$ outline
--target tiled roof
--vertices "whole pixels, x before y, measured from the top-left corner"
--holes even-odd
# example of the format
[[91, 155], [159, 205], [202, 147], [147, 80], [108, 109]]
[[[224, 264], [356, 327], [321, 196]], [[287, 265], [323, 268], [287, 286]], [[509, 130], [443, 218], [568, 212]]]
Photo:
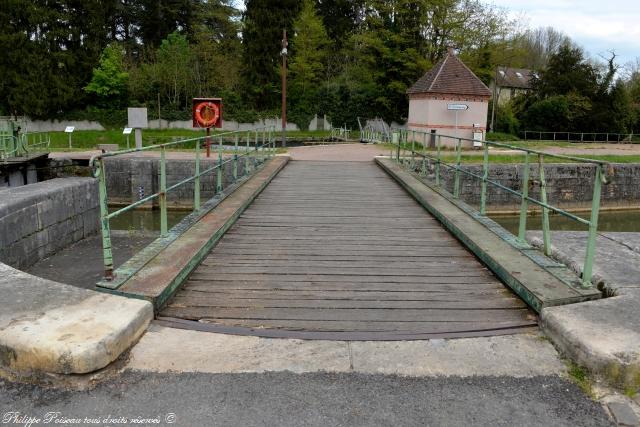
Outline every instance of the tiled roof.
[[502, 87], [514, 88], [531, 89], [531, 80], [533, 76], [532, 70], [519, 68], [501, 67], [503, 66], [497, 68], [497, 86]]
[[491, 92], [487, 86], [470, 70], [466, 66], [451, 50], [446, 56], [412, 86], [407, 91], [408, 94], [433, 93], [478, 96], [491, 96]]

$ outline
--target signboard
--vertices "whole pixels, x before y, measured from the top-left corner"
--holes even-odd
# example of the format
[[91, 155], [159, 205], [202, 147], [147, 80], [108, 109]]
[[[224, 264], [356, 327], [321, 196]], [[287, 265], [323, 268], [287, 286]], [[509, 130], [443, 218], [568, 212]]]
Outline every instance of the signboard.
[[192, 108], [193, 128], [222, 128], [222, 114], [223, 106], [221, 98], [194, 98], [192, 101]]
[[146, 128], [148, 127], [147, 108], [128, 108], [128, 127], [139, 129]]
[[124, 128], [123, 133], [124, 135], [128, 135], [132, 133], [133, 129], [134, 128], [129, 127], [125, 127], [127, 128]]
[[64, 132], [67, 133], [73, 133], [75, 129], [75, 127], [73, 126], [68, 126], [66, 127]]
[[466, 110], [469, 108], [468, 105], [464, 104], [448, 104], [447, 107], [448, 110]]

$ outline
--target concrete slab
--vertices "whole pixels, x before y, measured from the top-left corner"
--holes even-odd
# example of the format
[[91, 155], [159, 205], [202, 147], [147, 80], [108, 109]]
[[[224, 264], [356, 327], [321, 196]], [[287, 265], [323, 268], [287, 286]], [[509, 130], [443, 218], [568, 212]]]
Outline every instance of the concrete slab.
[[[606, 290], [608, 294], [619, 294], [625, 289], [640, 289], [640, 233], [624, 232], [602, 232], [597, 235], [592, 282], [597, 286]], [[552, 232], [551, 239], [552, 243], [551, 256], [569, 267], [581, 276], [587, 243], [587, 232], [575, 231], [558, 231]], [[527, 233], [527, 238], [534, 247], [543, 247], [542, 233], [537, 231]]]
[[552, 307], [544, 309], [541, 314], [541, 327], [561, 352], [603, 378], [608, 382], [623, 389], [640, 390], [640, 289], [627, 289], [621, 295], [604, 299], [559, 307]]
[[0, 263], [0, 367], [21, 374], [41, 372], [70, 374], [91, 372], [105, 367], [138, 340], [153, 317], [152, 306], [147, 302], [103, 294], [35, 277]]
[[565, 367], [551, 344], [536, 334], [521, 334], [506, 336], [446, 340], [442, 339], [407, 342], [376, 342], [310, 341], [291, 339], [274, 339], [244, 336], [227, 335], [169, 328], [152, 324], [149, 330], [132, 350], [127, 368], [141, 371], [170, 372], [242, 373], [251, 372], [288, 371], [299, 373], [323, 371], [330, 372], [355, 372], [371, 374], [379, 373], [412, 376], [486, 376], [507, 375], [517, 377], [529, 377], [545, 375], [559, 375], [565, 373]]

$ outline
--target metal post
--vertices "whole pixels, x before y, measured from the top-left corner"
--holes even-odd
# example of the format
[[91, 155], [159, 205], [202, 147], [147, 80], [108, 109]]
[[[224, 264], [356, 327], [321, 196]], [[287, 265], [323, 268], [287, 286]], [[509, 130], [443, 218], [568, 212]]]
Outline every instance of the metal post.
[[288, 45], [286, 29], [283, 30], [282, 49], [281, 53], [282, 59], [282, 107], [282, 147], [286, 147], [286, 113], [287, 115], [286, 106], [286, 101], [287, 97], [286, 93], [287, 87], [287, 65]]
[[436, 172], [436, 186], [440, 186], [440, 174], [441, 152], [441, 135], [439, 134], [437, 135], [436, 146], [437, 153]]
[[104, 278], [109, 281], [113, 279], [113, 261], [110, 231], [110, 225], [108, 217], [109, 213], [108, 208], [108, 202], [106, 182], [106, 173], [104, 160], [101, 157], [98, 161], [98, 166], [94, 174], [99, 178], [99, 195], [100, 211], [102, 234], [103, 259], [104, 267]]
[[592, 272], [595, 253], [595, 248], [597, 233], [600, 204], [601, 194], [601, 189], [603, 178], [602, 165], [597, 165], [596, 170], [592, 200], [592, 206], [589, 226], [589, 230], [584, 267], [583, 265], [582, 284], [585, 287], [591, 287]]
[[[544, 251], [545, 255], [549, 256], [551, 253], [550, 236], [549, 213], [549, 209], [543, 206], [542, 211], [542, 224]], [[544, 170], [544, 166], [543, 155], [539, 153], [538, 158], [539, 169], [540, 191], [540, 197], [542, 203], [547, 204], [546, 183]]]
[[526, 242], [526, 227], [527, 223], [528, 203], [529, 180], [530, 166], [529, 153], [525, 151], [525, 160], [522, 174], [521, 205], [519, 223], [519, 229], [518, 238], [522, 243]]
[[480, 214], [484, 216], [486, 214], [487, 182], [488, 178], [489, 160], [489, 155], [488, 144], [484, 143], [483, 168], [483, 177], [481, 187], [481, 197]]
[[411, 159], [411, 167], [412, 169], [415, 168], [415, 142], [416, 132], [414, 129], [412, 132]]
[[453, 193], [454, 198], [459, 198], [460, 190], [460, 175], [461, 153], [461, 147], [462, 143], [460, 138], [457, 138], [456, 152], [456, 166], [454, 182], [454, 195]]
[[161, 229], [160, 231], [161, 237], [165, 237], [168, 233], [167, 218], [167, 205], [166, 182], [166, 158], [165, 147], [161, 147], [160, 170], [160, 190], [159, 201], [161, 213]]
[[220, 194], [223, 190], [223, 174], [222, 167], [223, 169], [222, 162], [223, 158], [222, 151], [222, 144], [223, 140], [222, 135], [219, 139], [218, 150], [218, 156], [217, 173], [216, 192]]
[[238, 134], [235, 135], [234, 147], [233, 168], [233, 175], [234, 183], [237, 179], [238, 175]]
[[200, 210], [200, 204], [201, 200], [200, 199], [200, 139], [196, 140], [195, 153], [195, 168], [194, 191], [194, 211]]
[[250, 137], [251, 139], [250, 131], [247, 131], [246, 142], [245, 164], [245, 175], [249, 176], [251, 174], [252, 170], [252, 159], [250, 147]]

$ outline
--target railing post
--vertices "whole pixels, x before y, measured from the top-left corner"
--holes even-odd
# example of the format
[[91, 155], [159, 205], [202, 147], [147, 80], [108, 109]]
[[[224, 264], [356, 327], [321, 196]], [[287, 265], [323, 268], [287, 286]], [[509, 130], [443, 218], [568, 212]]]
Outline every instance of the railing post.
[[529, 153], [525, 151], [525, 160], [523, 168], [522, 177], [521, 205], [520, 212], [519, 225], [518, 240], [523, 243], [527, 242], [526, 241], [526, 228], [527, 224], [528, 204], [529, 178], [530, 166]]
[[437, 158], [436, 165], [436, 176], [435, 178], [436, 182], [436, 186], [440, 186], [440, 181], [441, 179], [440, 174], [441, 152], [441, 135], [439, 134], [437, 135], [436, 144], [436, 153]]
[[415, 167], [415, 142], [416, 132], [414, 129], [412, 132], [411, 159], [411, 168], [414, 169]]
[[111, 241], [108, 205], [108, 201], [106, 183], [106, 173], [104, 160], [101, 157], [98, 161], [98, 167], [94, 174], [98, 176], [100, 212], [102, 235], [103, 258], [104, 268], [104, 278], [109, 281], [113, 279], [113, 261]]
[[233, 175], [234, 183], [237, 179], [238, 175], [238, 134], [235, 135], [234, 147], [233, 168]]
[[200, 210], [200, 204], [201, 200], [200, 199], [200, 139], [196, 140], [195, 153], [195, 168], [194, 191], [194, 211]]
[[166, 156], [165, 147], [161, 147], [160, 170], [160, 190], [159, 201], [161, 213], [161, 229], [160, 231], [161, 237], [165, 237], [168, 233], [167, 218], [167, 205], [166, 182]]
[[252, 170], [252, 158], [251, 154], [252, 152], [250, 149], [250, 142], [251, 136], [250, 131], [247, 131], [246, 142], [246, 152], [244, 158], [245, 156], [245, 175], [249, 176], [251, 174]]
[[591, 287], [592, 285], [591, 281], [592, 277], [593, 263], [595, 255], [595, 247], [597, 235], [599, 213], [601, 194], [601, 189], [603, 178], [602, 165], [597, 165], [596, 169], [593, 194], [592, 199], [592, 206], [589, 227], [589, 231], [585, 259], [582, 277], [582, 285], [585, 287]]
[[488, 176], [489, 168], [489, 149], [488, 151], [489, 145], [486, 143], [484, 143], [483, 166], [483, 177], [481, 187], [481, 193], [480, 214], [484, 216], [486, 213], [487, 185]]
[[222, 168], [223, 168], [222, 161], [223, 159], [222, 146], [223, 139], [221, 135], [219, 139], [218, 150], [218, 157], [217, 172], [216, 193], [221, 193], [223, 190], [223, 172]]
[[[542, 220], [543, 242], [544, 247], [543, 247], [545, 255], [549, 256], [551, 253], [550, 234], [549, 215], [549, 209], [543, 206], [542, 211]], [[541, 202], [546, 205], [547, 203], [546, 183], [544, 170], [544, 166], [543, 155], [539, 153], [538, 158], [539, 170], [540, 190], [540, 194]]]
[[400, 163], [400, 141], [399, 137], [400, 135], [396, 132], [395, 131], [392, 135], [392, 143], [395, 144], [396, 144], [396, 162], [399, 163]]
[[461, 154], [461, 149], [462, 143], [461, 138], [457, 138], [456, 153], [456, 166], [454, 182], [454, 195], [453, 193], [454, 198], [459, 198], [460, 192], [460, 176]]

